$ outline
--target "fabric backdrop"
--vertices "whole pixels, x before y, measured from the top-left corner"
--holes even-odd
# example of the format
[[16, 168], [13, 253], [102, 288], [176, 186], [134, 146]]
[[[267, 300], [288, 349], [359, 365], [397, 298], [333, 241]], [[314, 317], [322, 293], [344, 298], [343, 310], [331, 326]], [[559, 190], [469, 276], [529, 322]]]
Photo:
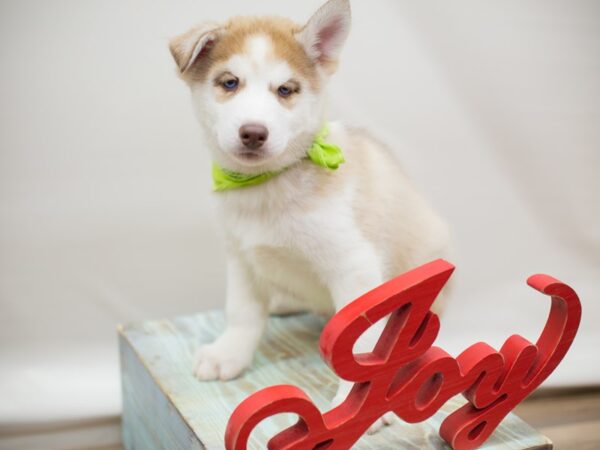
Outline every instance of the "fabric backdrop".
[[[203, 19], [221, 20], [235, 14], [278, 14], [305, 21], [319, 5], [321, 0], [201, 1], [1, 0], [0, 11], [0, 448], [58, 448], [108, 444], [119, 439], [115, 418], [120, 410], [118, 359], [115, 328], [117, 323], [195, 313], [222, 305], [224, 287], [224, 255], [218, 224], [212, 214], [208, 159], [191, 108], [186, 86], [177, 79], [167, 46], [168, 38]], [[353, 1], [353, 29], [331, 88], [331, 117], [367, 127], [393, 147], [411, 177], [453, 228], [457, 285], [442, 325], [439, 344], [455, 354], [479, 339], [498, 347], [514, 331], [534, 340], [544, 324], [550, 302], [524, 284], [528, 275], [544, 271], [572, 285], [582, 297], [584, 313], [581, 331], [571, 351], [546, 386], [600, 384], [599, 330], [600, 303], [600, 3], [593, 0], [419, 1]]]

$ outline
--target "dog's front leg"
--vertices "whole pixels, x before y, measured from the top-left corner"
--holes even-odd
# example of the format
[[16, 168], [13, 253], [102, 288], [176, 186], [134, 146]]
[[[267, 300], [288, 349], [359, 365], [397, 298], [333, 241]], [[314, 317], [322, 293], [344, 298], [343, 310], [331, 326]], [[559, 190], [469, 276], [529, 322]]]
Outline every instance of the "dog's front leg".
[[201, 380], [212, 380], [216, 379], [227, 380], [237, 377], [250, 365], [264, 330], [268, 314], [266, 302], [261, 299], [257, 295], [249, 274], [241, 262], [235, 257], [230, 257], [227, 268], [227, 292], [225, 313], [226, 317], [226, 326], [224, 331], [213, 343], [201, 346], [196, 354], [194, 371], [197, 378]]
[[[344, 264], [337, 263], [335, 271], [329, 274], [329, 286], [337, 311], [350, 302], [378, 286], [382, 283], [382, 270], [379, 260], [373, 252], [366, 248], [361, 252], [354, 252], [355, 257], [346, 259]], [[369, 328], [357, 341], [354, 347], [354, 353], [363, 353], [372, 351], [383, 331], [388, 318], [384, 318]], [[340, 380], [337, 392], [332, 402], [332, 406], [337, 406], [346, 399], [354, 383], [344, 380]], [[381, 427], [392, 423], [394, 419], [394, 414], [389, 412], [372, 424], [367, 433], [371, 434], [378, 431]]]

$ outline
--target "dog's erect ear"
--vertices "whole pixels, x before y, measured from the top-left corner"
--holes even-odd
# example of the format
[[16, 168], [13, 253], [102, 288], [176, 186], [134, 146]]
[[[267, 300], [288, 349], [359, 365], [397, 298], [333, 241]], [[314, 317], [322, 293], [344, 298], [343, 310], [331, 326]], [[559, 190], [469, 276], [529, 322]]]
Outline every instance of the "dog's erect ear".
[[349, 0], [329, 0], [311, 17], [306, 25], [295, 36], [303, 46], [308, 55], [316, 62], [321, 64], [334, 63], [337, 59], [350, 30], [351, 20], [351, 12]]
[[214, 23], [203, 23], [191, 29], [185, 33], [170, 39], [169, 46], [172, 55], [179, 68], [181, 74], [185, 73], [196, 61], [206, 56], [217, 40], [221, 31], [220, 26]]

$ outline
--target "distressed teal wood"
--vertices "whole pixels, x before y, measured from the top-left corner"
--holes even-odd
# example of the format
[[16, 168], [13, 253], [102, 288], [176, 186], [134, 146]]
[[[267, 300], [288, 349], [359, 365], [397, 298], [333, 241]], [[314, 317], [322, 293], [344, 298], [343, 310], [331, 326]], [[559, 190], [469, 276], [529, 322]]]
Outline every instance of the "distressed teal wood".
[[[327, 409], [336, 387], [335, 376], [319, 357], [317, 343], [324, 321], [312, 315], [270, 318], [267, 330], [251, 369], [241, 378], [226, 382], [200, 382], [192, 376], [192, 357], [200, 342], [211, 342], [224, 328], [224, 319], [221, 313], [211, 312], [206, 314], [132, 324], [119, 328], [121, 356], [123, 396], [123, 439], [126, 450], [172, 450], [223, 449], [223, 435], [228, 418], [235, 406], [252, 392], [273, 384], [292, 384], [304, 389], [323, 412]], [[398, 421], [375, 435], [363, 437], [354, 448], [361, 450], [434, 449], [450, 448], [437, 436], [438, 427], [445, 416], [465, 402], [461, 397], [455, 397], [425, 423], [412, 425]], [[511, 413], [482, 448], [495, 450], [552, 449], [552, 442]], [[264, 449], [266, 441], [279, 430], [295, 422], [294, 415], [284, 414], [267, 420], [260, 424], [251, 437], [250, 449]]]

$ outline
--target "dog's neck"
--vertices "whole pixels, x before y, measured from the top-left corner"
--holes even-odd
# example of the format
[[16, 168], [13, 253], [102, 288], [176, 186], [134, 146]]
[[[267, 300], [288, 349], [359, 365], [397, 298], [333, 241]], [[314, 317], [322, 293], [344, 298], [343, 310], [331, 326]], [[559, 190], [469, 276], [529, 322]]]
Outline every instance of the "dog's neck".
[[[284, 172], [292, 166], [288, 165], [278, 170], [266, 171], [254, 174], [247, 174], [229, 170], [220, 166], [215, 162], [212, 163], [213, 190], [218, 192], [250, 187], [262, 184]], [[311, 145], [306, 151], [306, 156], [303, 158], [311, 161], [311, 162], [328, 170], [336, 170], [344, 161], [343, 153], [340, 147], [326, 141], [329, 131], [329, 127], [326, 123], [315, 137]]]

